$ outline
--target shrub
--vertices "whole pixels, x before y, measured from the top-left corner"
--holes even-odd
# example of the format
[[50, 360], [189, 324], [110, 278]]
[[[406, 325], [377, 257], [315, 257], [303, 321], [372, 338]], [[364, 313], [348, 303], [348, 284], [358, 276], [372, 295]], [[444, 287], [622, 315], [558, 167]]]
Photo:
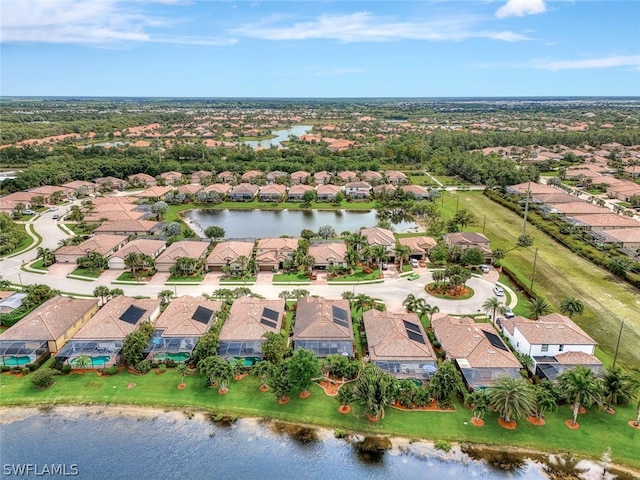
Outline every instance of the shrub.
[[6, 365], [2, 365], [1, 367], [0, 365], [0, 371], [3, 372], [8, 372], [10, 371], [10, 367]]
[[100, 371], [105, 375], [114, 375], [119, 372], [117, 371], [119, 370], [118, 366], [114, 366], [116, 365], [109, 367], [102, 370]]
[[140, 373], [144, 374], [148, 373], [151, 369], [152, 367], [151, 362], [147, 360], [143, 360], [135, 365], [135, 370]]
[[334, 437], [338, 439], [341, 439], [346, 437], [347, 435], [347, 433], [345, 429], [339, 428], [334, 431]]
[[163, 363], [159, 365], [159, 370], [162, 372], [166, 371], [167, 365]]
[[438, 440], [434, 443], [434, 447], [439, 450], [446, 451], [444, 452], [449, 452], [451, 448], [451, 445], [446, 441], [442, 440]]
[[64, 374], [69, 374], [72, 368], [70, 364], [64, 364], [61, 369], [61, 372]]
[[30, 378], [31, 383], [37, 387], [42, 389], [51, 387], [55, 383], [54, 378], [55, 372], [51, 369], [47, 368], [43, 368], [33, 373]]
[[23, 375], [28, 375], [31, 371], [29, 367], [23, 367], [21, 371]]

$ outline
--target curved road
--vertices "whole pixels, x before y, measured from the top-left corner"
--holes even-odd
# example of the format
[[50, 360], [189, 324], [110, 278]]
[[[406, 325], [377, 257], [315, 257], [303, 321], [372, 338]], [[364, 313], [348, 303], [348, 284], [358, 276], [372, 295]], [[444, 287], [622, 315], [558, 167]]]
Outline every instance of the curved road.
[[[492, 289], [498, 279], [498, 274], [493, 269], [482, 277], [472, 277], [467, 283], [475, 292], [475, 296], [466, 300], [451, 300], [435, 298], [425, 292], [424, 285], [432, 281], [431, 273], [426, 268], [419, 268], [420, 278], [412, 282], [388, 271], [384, 283], [373, 284], [339, 285], [316, 284], [299, 286], [293, 285], [275, 285], [259, 282], [254, 285], [249, 285], [252, 291], [267, 298], [277, 298], [281, 291], [302, 288], [310, 291], [312, 295], [318, 295], [328, 298], [339, 298], [344, 291], [351, 291], [357, 294], [364, 293], [384, 302], [390, 311], [399, 311], [404, 310], [402, 303], [409, 293], [424, 298], [431, 305], [437, 305], [441, 312], [455, 314], [476, 314], [482, 312], [482, 304], [490, 297], [494, 296]], [[63, 268], [58, 274], [55, 269], [45, 275], [20, 270], [22, 265], [36, 259], [36, 249], [34, 248], [11, 258], [5, 258], [0, 264], [3, 279], [9, 280], [15, 284], [31, 284], [40, 283], [65, 292], [86, 295], [91, 295], [97, 285], [122, 288], [126, 295], [155, 297], [161, 290], [174, 289], [178, 295], [199, 295], [205, 293], [210, 294], [221, 286], [206, 279], [203, 284], [170, 286], [162, 284], [126, 285], [111, 285], [110, 280], [116, 277], [105, 272], [101, 278], [91, 282], [67, 278]], [[39, 247], [56, 249], [60, 240], [67, 237], [52, 217], [57, 213], [61, 218], [70, 208], [71, 204], [66, 204], [54, 212], [44, 212], [29, 221], [43, 240]], [[514, 307], [517, 301], [515, 293], [509, 290], [511, 297], [510, 307]], [[236, 288], [228, 285], [224, 288]]]

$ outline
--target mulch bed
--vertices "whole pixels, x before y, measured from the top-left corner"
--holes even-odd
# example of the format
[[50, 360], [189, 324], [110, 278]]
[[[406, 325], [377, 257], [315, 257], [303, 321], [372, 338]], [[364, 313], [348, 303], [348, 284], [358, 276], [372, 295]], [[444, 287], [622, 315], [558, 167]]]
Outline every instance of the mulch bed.
[[498, 422], [501, 427], [506, 429], [509, 430], [515, 430], [517, 427], [517, 422], [513, 420], [509, 422], [505, 421], [503, 418], [499, 418]]
[[126, 388], [128, 389], [132, 389], [135, 388], [137, 384], [134, 382], [130, 383], [129, 383]]
[[222, 395], [226, 395], [229, 391], [229, 389], [227, 388], [223, 389], [219, 388], [221, 389], [218, 389], [218, 394]]
[[367, 419], [371, 422], [376, 423], [380, 421], [381, 417], [381, 415], [374, 417], [367, 413]]
[[528, 418], [527, 416], [527, 421], [533, 425], [540, 426], [545, 425], [546, 422], [545, 422], [544, 418], [538, 418], [534, 416], [529, 416]]
[[616, 413], [615, 409], [614, 409], [611, 407], [608, 406], [604, 408], [604, 410], [605, 412], [611, 415], [615, 415]]
[[261, 385], [259, 388], [260, 391], [263, 392], [268, 392], [270, 388], [268, 385]]
[[335, 396], [342, 385], [352, 382], [353, 380], [343, 382], [338, 380], [324, 379], [321, 381], [315, 383], [323, 389], [326, 395], [331, 396]]
[[634, 420], [630, 420], [627, 424], [633, 428], [640, 430], [640, 424], [636, 425], [634, 424], [635, 422]]
[[243, 373], [243, 374], [236, 375], [234, 378], [235, 381], [239, 381], [246, 377], [248, 375], [247, 373]]
[[404, 411], [432, 411], [449, 412], [453, 412], [456, 410], [452, 408], [445, 409], [437, 407], [437, 402], [432, 402], [428, 405], [424, 406], [419, 406], [415, 405], [411, 408], [406, 407], [406, 406], [396, 402], [389, 407]]
[[[579, 407], [578, 414], [582, 415], [587, 413], [587, 409], [583, 406], [582, 405]], [[574, 406], [573, 405], [569, 405], [569, 407], [573, 413]]]
[[482, 419], [473, 417], [471, 420], [471, 422], [474, 426], [479, 427], [485, 426], [484, 425], [484, 420]]
[[278, 401], [278, 403], [281, 405], [283, 405], [289, 402], [290, 401], [290, 397], [286, 396], [288, 397], [279, 398]]
[[351, 412], [351, 407], [348, 405], [341, 405], [338, 410], [341, 414], [347, 414]]
[[185, 383], [181, 383], [177, 385], [177, 388], [180, 390], [182, 390], [186, 388], [187, 384]]
[[307, 390], [305, 391], [300, 392], [299, 397], [299, 398], [304, 399], [309, 398], [310, 395], [311, 397], [311, 392]]
[[577, 422], [574, 424], [573, 424], [571, 419], [569, 419], [565, 421], [566, 426], [571, 429], [576, 430], [580, 427], [578, 422]]

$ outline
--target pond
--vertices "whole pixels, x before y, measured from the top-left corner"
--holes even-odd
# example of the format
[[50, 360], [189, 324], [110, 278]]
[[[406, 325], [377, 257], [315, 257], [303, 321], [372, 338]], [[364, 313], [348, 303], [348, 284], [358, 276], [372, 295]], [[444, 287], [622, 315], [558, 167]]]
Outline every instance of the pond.
[[288, 141], [291, 135], [300, 136], [309, 132], [314, 127], [309, 125], [298, 125], [285, 129], [275, 130], [270, 132], [277, 137], [268, 139], [260, 140], [244, 141], [243, 143], [248, 145], [255, 149], [259, 147], [270, 148], [272, 145], [277, 147], [281, 146], [281, 142]]
[[189, 420], [183, 412], [146, 411], [142, 409], [128, 410], [121, 414], [106, 407], [63, 407], [44, 414], [30, 408], [31, 415], [18, 414], [7, 421], [11, 412], [7, 412], [2, 427], [4, 439], [2, 453], [3, 468], [18, 468], [27, 464], [38, 466], [40, 472], [46, 467], [58, 466], [79, 479], [106, 480], [140, 478], [159, 479], [194, 478], [247, 479], [260, 478], [323, 480], [332, 479], [416, 479], [435, 478], [467, 480], [471, 478], [538, 480], [546, 478], [539, 463], [527, 462], [512, 472], [495, 470], [483, 461], [476, 461], [461, 453], [446, 454], [425, 443], [400, 440], [392, 442], [390, 450], [372, 454], [363, 452], [357, 439], [345, 440], [334, 439], [332, 431], [296, 427], [279, 423], [246, 419], [222, 427], [200, 414]]
[[[192, 227], [196, 233], [204, 237], [204, 232], [208, 226], [216, 225], [225, 229], [225, 238], [242, 239], [253, 239], [286, 235], [297, 237], [303, 229], [309, 229], [315, 232], [323, 225], [331, 225], [338, 234], [344, 231], [356, 231], [362, 227], [371, 227], [377, 225], [376, 210], [287, 210], [265, 210], [200, 209], [187, 212], [183, 217]], [[400, 222], [393, 225], [396, 232], [416, 228], [416, 224], [409, 222]]]

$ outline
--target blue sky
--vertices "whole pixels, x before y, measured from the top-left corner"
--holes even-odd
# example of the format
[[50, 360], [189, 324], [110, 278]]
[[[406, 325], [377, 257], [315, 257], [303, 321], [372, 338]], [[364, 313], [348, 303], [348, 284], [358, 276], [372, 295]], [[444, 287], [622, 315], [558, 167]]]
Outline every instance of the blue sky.
[[640, 1], [545, 0], [387, 1], [316, 1], [83, 0], [1, 0], [1, 95], [252, 97], [423, 97], [446, 96], [640, 96]]

